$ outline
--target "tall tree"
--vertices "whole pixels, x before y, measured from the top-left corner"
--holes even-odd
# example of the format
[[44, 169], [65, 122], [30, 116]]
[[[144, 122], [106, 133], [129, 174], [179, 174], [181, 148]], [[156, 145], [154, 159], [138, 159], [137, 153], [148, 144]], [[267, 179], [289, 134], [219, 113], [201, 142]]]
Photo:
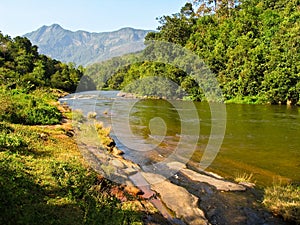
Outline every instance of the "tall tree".
[[198, 7], [197, 12], [198, 16], [201, 16], [209, 14], [216, 14], [224, 16], [229, 16], [230, 12], [230, 9], [232, 9], [240, 3], [240, 1], [238, 0], [195, 0], [193, 1], [194, 5]]
[[159, 18], [158, 19], [161, 26], [158, 27], [159, 33], [153, 32], [148, 33], [145, 39], [148, 40], [158, 40], [170, 42], [184, 46], [189, 38], [192, 32], [193, 32], [192, 28], [195, 23], [195, 15], [192, 4], [190, 3], [186, 3], [181, 9], [180, 13], [174, 14], [171, 16], [163, 16]]

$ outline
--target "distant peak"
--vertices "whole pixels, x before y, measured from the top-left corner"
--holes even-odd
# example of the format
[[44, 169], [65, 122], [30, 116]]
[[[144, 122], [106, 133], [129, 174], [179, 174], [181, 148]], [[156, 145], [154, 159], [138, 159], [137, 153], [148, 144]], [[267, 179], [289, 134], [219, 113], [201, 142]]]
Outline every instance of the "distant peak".
[[134, 30], [134, 28], [130, 27], [126, 27], [119, 29], [120, 30]]
[[53, 24], [49, 26], [50, 28], [57, 29], [64, 29], [58, 24]]

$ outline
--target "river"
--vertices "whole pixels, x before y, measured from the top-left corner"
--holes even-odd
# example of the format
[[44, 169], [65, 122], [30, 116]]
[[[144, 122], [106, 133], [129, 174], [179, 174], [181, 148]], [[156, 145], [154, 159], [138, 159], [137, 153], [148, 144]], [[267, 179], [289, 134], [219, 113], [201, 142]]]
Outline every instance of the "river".
[[[69, 95], [59, 101], [65, 102], [73, 108], [82, 110], [84, 114], [91, 112], [97, 112], [97, 120], [103, 121], [106, 126], [113, 126], [111, 135], [116, 142], [118, 147], [125, 152], [125, 157], [141, 165], [150, 165], [170, 157], [178, 145], [187, 150], [186, 157], [192, 166], [198, 165], [211, 137], [212, 116], [208, 103], [179, 101], [173, 102], [161, 99], [126, 99], [117, 97], [117, 91], [94, 91]], [[300, 108], [281, 105], [258, 105], [226, 104], [226, 128], [223, 141], [217, 156], [206, 170], [214, 172], [230, 179], [243, 174], [253, 174], [253, 180], [259, 186], [268, 186], [275, 182], [285, 182], [290, 181], [300, 183]], [[124, 126], [124, 121], [129, 123], [128, 127]], [[183, 126], [188, 126], [188, 129], [183, 129]], [[183, 150], [180, 154], [185, 154]]]

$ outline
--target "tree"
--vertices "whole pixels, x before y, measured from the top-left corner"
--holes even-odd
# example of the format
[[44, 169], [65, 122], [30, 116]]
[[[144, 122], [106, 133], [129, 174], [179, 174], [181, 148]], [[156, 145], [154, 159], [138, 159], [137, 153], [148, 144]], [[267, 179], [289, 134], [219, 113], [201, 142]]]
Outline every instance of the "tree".
[[[300, 0], [243, 0], [239, 1], [233, 0], [195, 0], [193, 5], [187, 4], [176, 14], [161, 17], [158, 32], [148, 33], [147, 39], [173, 42], [191, 50], [200, 57], [215, 75], [222, 89], [225, 99], [243, 101], [255, 103], [264, 103], [269, 102], [275, 104], [282, 103], [299, 104], [300, 84], [300, 10]], [[193, 99], [202, 99], [202, 93], [192, 79], [174, 71], [165, 65], [146, 63], [141, 63], [133, 65], [119, 73], [110, 81], [118, 87], [125, 86], [135, 78], [145, 75], [163, 75], [176, 82], [187, 90]], [[164, 55], [153, 50], [149, 43], [143, 54], [147, 60], [156, 59], [163, 59]], [[197, 6], [201, 15], [195, 15], [193, 7]], [[166, 48], [163, 52], [173, 54], [172, 50]]]
[[[17, 37], [12, 40], [9, 36], [5, 36], [0, 33], [0, 77], [1, 83], [6, 85], [11, 88], [21, 87], [26, 89], [34, 87], [48, 87], [50, 86], [57, 87], [63, 90], [70, 91], [74, 91], [79, 81], [83, 74], [82, 68], [75, 69], [75, 65], [71, 64], [67, 65], [43, 55], [38, 55], [37, 46], [32, 46], [31, 42], [26, 37]], [[53, 81], [53, 84], [50, 82]]]
[[159, 33], [152, 32], [148, 33], [145, 39], [146, 40], [158, 40], [165, 41], [177, 44], [184, 46], [187, 42], [192, 32], [192, 28], [195, 22], [195, 17], [194, 19], [195, 14], [191, 3], [186, 3], [184, 7], [181, 8], [181, 12], [176, 14], [174, 14], [171, 16], [163, 16], [159, 18], [158, 19], [161, 26], [158, 27]]
[[198, 16], [209, 15], [215, 14], [223, 16], [225, 15], [228, 16], [230, 15], [230, 10], [237, 6], [241, 2], [238, 0], [194, 0], [194, 5], [198, 7], [197, 12], [196, 12]]

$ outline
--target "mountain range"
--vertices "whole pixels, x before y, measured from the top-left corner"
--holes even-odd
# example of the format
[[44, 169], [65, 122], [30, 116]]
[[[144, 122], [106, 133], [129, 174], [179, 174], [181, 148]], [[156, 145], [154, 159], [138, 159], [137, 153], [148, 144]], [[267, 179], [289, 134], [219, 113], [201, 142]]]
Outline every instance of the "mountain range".
[[38, 46], [39, 50], [39, 53], [44, 54], [58, 60], [65, 62], [72, 62], [78, 65], [86, 65], [106, 60], [113, 57], [122, 55], [133, 52], [139, 51], [144, 49], [144, 39], [146, 35], [151, 30], [143, 30], [126, 27], [116, 31], [108, 32], [93, 33], [85, 31], [75, 31], [75, 32], [62, 28], [59, 24], [54, 24], [50, 26], [43, 26], [37, 30], [23, 35], [23, 36], [28, 38], [33, 44]]

